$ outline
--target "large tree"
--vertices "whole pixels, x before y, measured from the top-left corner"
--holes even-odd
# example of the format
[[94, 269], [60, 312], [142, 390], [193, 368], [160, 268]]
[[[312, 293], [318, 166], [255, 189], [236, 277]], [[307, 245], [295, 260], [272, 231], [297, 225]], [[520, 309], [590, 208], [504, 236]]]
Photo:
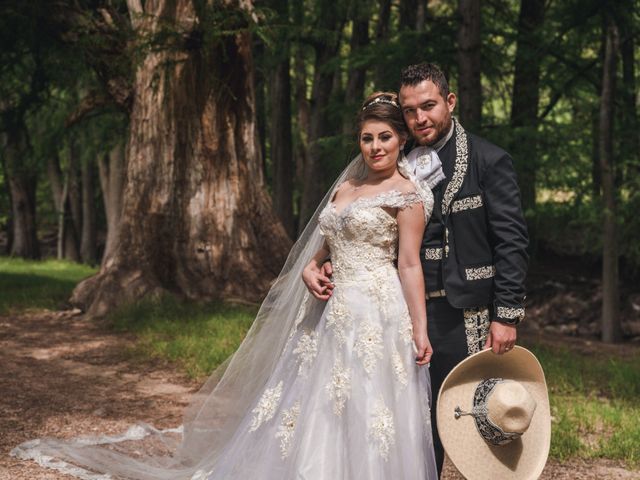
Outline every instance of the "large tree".
[[481, 77], [481, 17], [480, 0], [459, 0], [458, 11], [460, 22], [458, 32], [458, 68], [459, 72], [458, 85], [459, 112], [461, 123], [471, 129], [481, 126], [482, 100]]
[[536, 175], [538, 110], [539, 99], [540, 67], [542, 59], [541, 38], [540, 31], [543, 25], [545, 4], [544, 0], [521, 0], [518, 22], [517, 49], [515, 60], [514, 80], [510, 122], [514, 138], [511, 150], [517, 163], [519, 180], [524, 210], [535, 208], [535, 189]]
[[[189, 0], [142, 2], [138, 0], [127, 0], [128, 19], [106, 4], [95, 11], [58, 3], [57, 19], [68, 41], [75, 41], [87, 32], [102, 36], [101, 42], [87, 42], [92, 65], [104, 83], [112, 101], [130, 113], [125, 183], [116, 245], [104, 258], [99, 273], [80, 283], [73, 293], [72, 302], [95, 315], [103, 315], [120, 304], [167, 292], [193, 299], [238, 297], [259, 300], [282, 265], [290, 243], [265, 190], [260, 152], [256, 134], [253, 82], [253, 66], [248, 28], [251, 20], [251, 2], [198, 2]], [[119, 47], [119, 55], [132, 54], [130, 64], [108, 60]]]
[[606, 342], [613, 342], [621, 340], [621, 331], [619, 305], [618, 274], [618, 258], [615, 180], [615, 168], [613, 144], [613, 126], [617, 63], [619, 48], [619, 31], [614, 16], [605, 11], [603, 14], [605, 18], [604, 45], [604, 55], [602, 75], [602, 89], [600, 103], [600, 132], [599, 147], [603, 204], [603, 264], [602, 275], [603, 295], [602, 318], [602, 340]]

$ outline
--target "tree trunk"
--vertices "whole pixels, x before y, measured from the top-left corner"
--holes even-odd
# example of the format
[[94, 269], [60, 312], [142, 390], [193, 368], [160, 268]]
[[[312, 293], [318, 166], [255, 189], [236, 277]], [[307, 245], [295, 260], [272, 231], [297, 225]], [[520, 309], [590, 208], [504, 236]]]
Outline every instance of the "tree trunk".
[[213, 38], [211, 45], [193, 44], [195, 38], [211, 39], [196, 31], [203, 21], [196, 9], [207, 8], [190, 0], [158, 1], [144, 3], [144, 10], [134, 25], [139, 39], [151, 38], [170, 25], [185, 36], [185, 45], [173, 43], [170, 48], [149, 50], [137, 65], [133, 87], [134, 97], [129, 127], [126, 178], [118, 242], [112, 254], [104, 259], [99, 274], [78, 284], [71, 300], [93, 315], [103, 315], [119, 305], [150, 295], [154, 296], [168, 292], [191, 299], [240, 298], [257, 301], [264, 295], [283, 264], [290, 242], [274, 211], [265, 187], [256, 132], [255, 103], [249, 33], [245, 31]]
[[76, 242], [79, 247], [82, 229], [82, 195], [80, 169], [80, 161], [81, 163], [79, 148], [77, 141], [71, 137], [69, 148], [69, 164], [67, 174], [67, 194], [68, 202], [67, 215], [69, 215], [73, 223], [73, 227], [76, 234]]
[[400, 29], [413, 30], [416, 26], [417, 15], [419, 6], [422, 2], [422, 0], [401, 0], [399, 4], [399, 25]]
[[[278, 52], [271, 52], [277, 59], [276, 67], [271, 71], [270, 92], [271, 123], [270, 128], [270, 146], [271, 160], [273, 167], [273, 196], [274, 206], [287, 232], [291, 238], [295, 238], [295, 229], [293, 211], [293, 191], [295, 175], [295, 162], [292, 150], [291, 100], [290, 53], [289, 43], [285, 34], [280, 36], [278, 44]], [[281, 23], [288, 24], [288, 4], [287, 0], [272, 1], [273, 8], [278, 12]]]
[[[334, 78], [334, 73], [325, 67], [336, 55], [340, 43], [337, 38], [325, 36], [324, 41], [315, 45], [316, 54], [314, 68], [314, 77], [311, 98], [310, 113], [308, 161], [305, 167], [303, 190], [300, 211], [300, 218], [298, 230], [302, 230], [319, 204], [325, 192], [325, 186], [322, 181], [321, 168], [321, 161], [324, 154], [328, 153], [321, 148], [321, 140], [332, 133], [328, 115], [328, 109]], [[341, 32], [343, 19], [339, 18], [336, 7], [325, 0], [322, 4], [319, 20], [321, 30], [328, 32]]]
[[[388, 40], [390, 28], [391, 10], [391, 0], [379, 0], [379, 15], [375, 31], [375, 41], [376, 45], [382, 45]], [[375, 89], [385, 89], [385, 79], [387, 71], [386, 65], [382, 62], [376, 62], [375, 69]], [[380, 50], [378, 55], [383, 55], [382, 49]]]
[[614, 104], [616, 84], [616, 72], [618, 49], [618, 29], [613, 19], [607, 13], [606, 30], [606, 41], [602, 80], [602, 90], [600, 106], [600, 163], [602, 174], [603, 210], [603, 273], [602, 340], [609, 343], [619, 341], [621, 337], [621, 329], [619, 311], [618, 267], [618, 258], [615, 187], [615, 173], [613, 151], [613, 132]]
[[37, 172], [30, 168], [28, 157], [29, 146], [25, 125], [19, 124], [6, 131], [6, 138], [4, 144], [4, 161], [11, 206], [11, 224], [12, 230], [10, 255], [30, 259], [36, 259], [40, 257], [40, 251], [37, 236], [36, 213], [36, 198]]
[[545, 0], [521, 0], [519, 17], [511, 116], [511, 128], [513, 136], [513, 141], [511, 150], [515, 159], [524, 211], [535, 208], [536, 191], [535, 187], [536, 179], [537, 141], [540, 65], [542, 57], [540, 50], [540, 31], [544, 18]]
[[473, 130], [481, 125], [482, 96], [481, 83], [481, 17], [480, 0], [459, 0], [458, 7], [458, 12], [460, 19], [460, 23], [458, 31], [458, 65], [459, 73], [458, 84], [459, 114], [461, 122], [465, 127]]
[[640, 184], [640, 136], [637, 112], [637, 93], [635, 75], [635, 46], [633, 17], [625, 14], [632, 11], [632, 1], [623, 2], [622, 14], [618, 16], [621, 28], [620, 54], [622, 59], [623, 77], [622, 100], [622, 127], [620, 147], [621, 155], [628, 167], [625, 172], [632, 189], [636, 190]]
[[76, 262], [80, 261], [80, 255], [78, 249], [77, 237], [73, 221], [69, 213], [68, 186], [69, 180], [68, 173], [64, 178], [61, 170], [57, 154], [52, 154], [47, 161], [47, 172], [52, 191], [53, 202], [58, 216], [57, 253], [57, 259], [68, 259]]
[[95, 205], [95, 182], [94, 178], [95, 174], [95, 170], [93, 162], [89, 161], [84, 161], [81, 167], [82, 187], [82, 220], [81, 243], [81, 254], [82, 262], [86, 264], [93, 265], [97, 264], [97, 239], [96, 228]]
[[347, 113], [343, 123], [343, 133], [347, 135], [353, 134], [354, 122], [354, 113], [363, 101], [367, 67], [360, 62], [354, 66], [352, 59], [362, 53], [361, 52], [369, 43], [369, 14], [366, 1], [360, 0], [354, 2], [352, 16], [353, 27], [350, 42], [350, 53], [349, 58], [351, 62], [348, 69], [348, 78], [345, 93], [345, 109]]
[[107, 223], [107, 234], [104, 253], [102, 258], [105, 259], [111, 256], [116, 248], [122, 207], [122, 197], [124, 188], [125, 160], [124, 143], [118, 143], [111, 151], [108, 155], [100, 157], [99, 162], [99, 175], [103, 201]]

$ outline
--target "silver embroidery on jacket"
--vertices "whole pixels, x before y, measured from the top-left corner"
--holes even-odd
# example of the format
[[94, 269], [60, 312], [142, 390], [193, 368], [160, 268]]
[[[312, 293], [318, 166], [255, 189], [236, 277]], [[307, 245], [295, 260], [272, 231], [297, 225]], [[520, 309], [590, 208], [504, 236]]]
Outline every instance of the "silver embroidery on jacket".
[[441, 248], [426, 248], [425, 251], [424, 258], [427, 260], [441, 260], [443, 257], [443, 249]]
[[454, 201], [451, 209], [451, 213], [456, 213], [461, 211], [479, 208], [483, 206], [483, 200], [481, 195], [475, 195], [473, 196], [467, 197]]
[[498, 318], [502, 318], [512, 320], [516, 319], [520, 320], [524, 319], [525, 315], [525, 309], [520, 307], [513, 307], [497, 306], [496, 310], [496, 314]]
[[479, 308], [463, 309], [466, 338], [469, 355], [479, 352], [483, 347], [490, 329], [490, 322], [489, 307], [481, 307]]
[[455, 132], [456, 154], [455, 164], [453, 176], [446, 188], [442, 201], [442, 212], [444, 216], [450, 213], [450, 207], [454, 197], [460, 189], [464, 180], [467, 170], [469, 157], [468, 144], [468, 139], [464, 129], [456, 119], [455, 121]]
[[465, 271], [466, 279], [469, 281], [486, 279], [494, 277], [496, 272], [495, 266], [490, 265], [488, 266], [477, 267], [471, 268], [466, 268]]

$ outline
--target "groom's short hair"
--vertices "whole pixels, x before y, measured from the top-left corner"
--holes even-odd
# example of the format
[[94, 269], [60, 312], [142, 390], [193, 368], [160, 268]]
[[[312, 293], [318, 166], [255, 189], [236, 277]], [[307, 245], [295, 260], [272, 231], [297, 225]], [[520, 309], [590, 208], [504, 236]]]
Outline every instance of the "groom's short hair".
[[447, 80], [443, 72], [437, 65], [430, 63], [421, 63], [405, 67], [401, 72], [400, 87], [405, 86], [414, 86], [426, 80], [433, 82], [437, 86], [442, 97], [446, 99], [450, 91]]

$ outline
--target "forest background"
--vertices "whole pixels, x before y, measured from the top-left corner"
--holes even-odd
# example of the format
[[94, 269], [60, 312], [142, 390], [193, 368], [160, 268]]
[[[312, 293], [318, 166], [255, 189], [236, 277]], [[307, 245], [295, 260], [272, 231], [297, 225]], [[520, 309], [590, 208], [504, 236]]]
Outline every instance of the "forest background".
[[[218, 298], [258, 301], [282, 266], [289, 249], [340, 170], [357, 152], [353, 119], [364, 97], [375, 90], [397, 90], [401, 67], [426, 60], [442, 66], [458, 96], [457, 116], [465, 127], [504, 147], [514, 158], [531, 239], [532, 292], [528, 303], [542, 312], [548, 327], [573, 334], [598, 335], [608, 342], [640, 335], [638, 289], [633, 288], [640, 276], [640, 132], [638, 128], [637, 43], [640, 27], [637, 1], [551, 0], [354, 0], [336, 3], [325, 0], [214, 1], [160, 0], [2, 1], [0, 20], [0, 120], [2, 163], [0, 198], [1, 247], [7, 255], [34, 259], [52, 256], [100, 266], [99, 272], [75, 287], [71, 302], [92, 314], [103, 315], [128, 302], [166, 292], [196, 301]], [[555, 301], [555, 314], [541, 304]]]

